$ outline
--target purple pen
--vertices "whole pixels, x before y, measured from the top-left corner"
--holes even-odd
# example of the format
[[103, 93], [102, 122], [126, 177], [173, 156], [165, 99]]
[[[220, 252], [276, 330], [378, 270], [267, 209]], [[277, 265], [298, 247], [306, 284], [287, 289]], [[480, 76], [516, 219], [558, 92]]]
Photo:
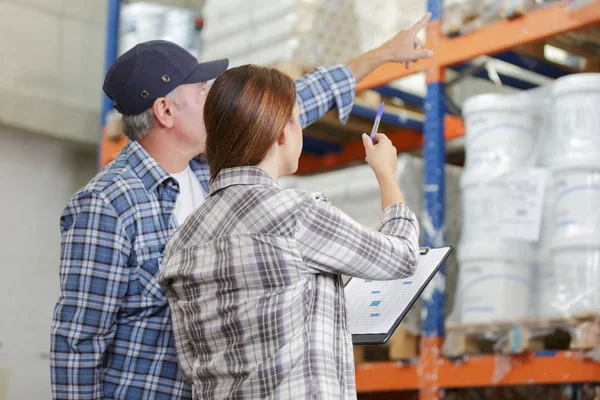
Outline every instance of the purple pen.
[[377, 112], [375, 119], [374, 125], [371, 132], [370, 137], [373, 143], [375, 140], [375, 136], [379, 127], [380, 122], [382, 117], [384, 106], [384, 102], [381, 102], [381, 104]]

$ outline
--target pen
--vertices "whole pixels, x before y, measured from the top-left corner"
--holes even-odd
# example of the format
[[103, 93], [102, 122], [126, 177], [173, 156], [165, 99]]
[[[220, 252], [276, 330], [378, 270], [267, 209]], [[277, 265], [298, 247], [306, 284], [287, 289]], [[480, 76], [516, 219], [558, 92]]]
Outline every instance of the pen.
[[375, 119], [374, 125], [371, 132], [370, 137], [373, 143], [375, 140], [375, 136], [379, 127], [379, 126], [383, 112], [384, 104], [384, 102], [381, 102], [381, 104], [377, 112]]

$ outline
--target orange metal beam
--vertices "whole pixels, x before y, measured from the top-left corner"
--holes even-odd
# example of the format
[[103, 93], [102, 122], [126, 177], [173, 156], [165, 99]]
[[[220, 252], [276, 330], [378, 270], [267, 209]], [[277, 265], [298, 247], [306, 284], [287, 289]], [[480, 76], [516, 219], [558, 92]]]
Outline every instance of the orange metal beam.
[[596, 382], [600, 381], [600, 364], [583, 358], [579, 352], [564, 351], [552, 356], [537, 356], [530, 354], [519, 356], [486, 356], [474, 357], [465, 363], [458, 363], [445, 361], [440, 377], [440, 386], [446, 388], [471, 387], [497, 385], [550, 384]]
[[477, 30], [455, 38], [448, 38], [442, 37], [438, 40], [429, 32], [435, 32], [440, 27], [433, 25], [439, 22], [431, 23], [432, 27], [428, 27], [428, 39], [427, 46], [436, 52], [433, 58], [419, 62], [416, 66], [408, 70], [402, 66], [390, 63], [383, 65], [357, 84], [357, 90], [363, 90], [379, 86], [393, 80], [419, 72], [426, 72], [429, 67], [446, 67], [473, 59], [482, 55], [497, 53], [517, 46], [541, 40], [553, 36], [594, 25], [600, 24], [600, 0], [596, 0], [592, 3], [580, 8], [572, 9], [567, 0], [559, 3], [528, 12], [522, 16], [511, 20], [502, 20], [491, 23]]
[[[327, 155], [321, 157], [312, 155], [302, 155], [300, 159], [297, 174], [301, 175], [306, 174], [314, 173], [333, 168], [364, 160], [365, 156], [365, 152], [362, 142], [358, 140], [347, 143], [340, 152]], [[423, 136], [421, 132], [410, 129], [404, 129], [390, 133], [386, 133], [398, 151], [399, 152], [407, 151], [417, 149], [423, 147]], [[446, 128], [446, 140], [457, 138], [464, 135], [464, 125], [459, 117], [448, 115], [445, 120]]]
[[356, 366], [356, 385], [358, 393], [396, 391], [419, 390], [419, 376], [418, 365], [404, 365], [399, 362], [374, 362], [372, 363], [361, 363]]
[[[580, 353], [568, 351], [562, 351], [550, 356], [538, 356], [531, 354], [519, 356], [507, 356], [495, 355], [471, 357], [464, 361], [455, 362], [443, 359], [439, 360], [439, 373], [437, 377], [440, 388], [481, 387], [488, 386], [507, 386], [529, 384], [558, 384], [596, 382], [600, 382], [600, 364], [580, 357]], [[395, 362], [378, 362], [358, 365], [356, 369], [356, 379], [358, 393], [411, 390], [418, 390], [420, 381], [419, 374], [419, 365], [410, 365], [406, 366]]]

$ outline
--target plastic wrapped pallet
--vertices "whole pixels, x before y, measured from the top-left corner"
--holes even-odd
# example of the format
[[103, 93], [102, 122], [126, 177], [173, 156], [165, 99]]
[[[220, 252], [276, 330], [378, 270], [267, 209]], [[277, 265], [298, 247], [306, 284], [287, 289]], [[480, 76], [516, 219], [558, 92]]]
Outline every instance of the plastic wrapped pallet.
[[229, 57], [232, 66], [250, 63], [270, 65], [283, 61], [292, 61], [300, 65], [325, 65], [345, 62], [356, 55], [358, 50], [359, 37], [353, 0], [283, 0], [274, 3], [266, 0], [230, 0], [224, 1], [208, 0], [204, 6], [203, 13], [205, 24], [202, 34], [204, 46], [199, 58], [206, 60]]
[[528, 95], [485, 94], [470, 98], [463, 107], [466, 130], [465, 146], [466, 160], [461, 182], [463, 217], [462, 233], [458, 250], [459, 268], [459, 284], [457, 290], [460, 295], [448, 324], [461, 326], [510, 322], [532, 315], [532, 303], [531, 290], [535, 269], [536, 249], [533, 243], [526, 241], [505, 239], [501, 232], [501, 223], [505, 206], [505, 187], [511, 174], [521, 169], [535, 165], [538, 159], [539, 129], [539, 116], [536, 110], [534, 98]]
[[[381, 211], [379, 187], [372, 171], [367, 165], [360, 165], [336, 171], [305, 177], [290, 177], [280, 180], [280, 184], [284, 187], [291, 187], [323, 193], [331, 203], [364, 225], [373, 227], [377, 224]], [[398, 160], [398, 169], [396, 177], [402, 189], [406, 203], [417, 216], [421, 227], [421, 244], [424, 231], [427, 227], [421, 219], [423, 205], [423, 171], [424, 163], [422, 158], [402, 154]], [[447, 243], [456, 243], [460, 235], [460, 228], [461, 214], [458, 182], [462, 168], [450, 165], [446, 165], [446, 205]], [[450, 258], [446, 264], [447, 278], [446, 277], [447, 308], [451, 309], [456, 281], [456, 256]], [[401, 326], [416, 333], [420, 332], [420, 302], [411, 309]]]
[[414, 24], [426, 11], [424, 2], [408, 6], [403, 0], [283, 0], [276, 2], [265, 0], [207, 0], [203, 13], [205, 24], [202, 34], [204, 49], [199, 55], [204, 61], [229, 56], [232, 65], [251, 63], [266, 65], [277, 65], [282, 62], [290, 62], [303, 66], [316, 66], [343, 63], [387, 41], [401, 30]]
[[458, 34], [463, 34], [479, 28], [500, 18], [512, 18], [537, 7], [536, 0], [445, 0], [443, 5], [444, 9], [443, 13], [442, 32], [447, 35]]
[[198, 30], [196, 26], [197, 12], [186, 9], [164, 6], [150, 2], [135, 2], [137, 3], [124, 4], [121, 9], [120, 18], [119, 41], [119, 54], [123, 53], [139, 43], [151, 40], [168, 40], [176, 43], [195, 54], [200, 51], [200, 42]]
[[[589, 333], [595, 329], [600, 311], [600, 221], [600, 138], [600, 74], [579, 74], [559, 79], [555, 83], [515, 95], [486, 95], [472, 97], [464, 106], [466, 130], [466, 166], [461, 182], [464, 218], [459, 251], [459, 282], [455, 307], [447, 322], [450, 332], [444, 350], [450, 356], [457, 346], [467, 352], [468, 339], [476, 337], [495, 337], [496, 350], [514, 352], [539, 343], [531, 339], [555, 328], [571, 331], [571, 348], [590, 347]], [[543, 198], [543, 205], [538, 204], [536, 210], [541, 218], [539, 236], [507, 241], [502, 229], [507, 206], [507, 182], [522, 172], [534, 170], [549, 178], [545, 190], [538, 186]], [[519, 340], [515, 341], [514, 325], [519, 326]]]
[[412, 2], [408, 3], [404, 0], [354, 0], [358, 27], [359, 27], [360, 47], [361, 52], [365, 52], [374, 48], [380, 45], [394, 36], [401, 30], [410, 27], [426, 13], [426, 2]]
[[576, 74], [556, 80], [552, 91], [554, 100], [553, 111], [554, 150], [550, 165], [552, 173], [551, 197], [552, 211], [550, 218], [552, 226], [552, 242], [549, 252], [549, 258], [554, 271], [557, 286], [553, 304], [555, 313], [563, 317], [581, 317], [600, 314], [600, 244], [600, 136], [600, 74]]

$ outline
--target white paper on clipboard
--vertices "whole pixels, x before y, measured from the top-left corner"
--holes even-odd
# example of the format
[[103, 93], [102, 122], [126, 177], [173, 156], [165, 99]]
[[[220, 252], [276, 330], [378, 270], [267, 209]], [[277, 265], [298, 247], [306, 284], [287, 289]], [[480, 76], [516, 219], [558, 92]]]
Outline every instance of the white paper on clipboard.
[[350, 279], [345, 287], [345, 296], [349, 331], [352, 335], [365, 334], [384, 334], [393, 329], [399, 318], [403, 317], [413, 304], [419, 295], [438, 270], [442, 262], [453, 249], [449, 247], [427, 249], [427, 253], [420, 255], [419, 262], [414, 276], [401, 280], [379, 281], [355, 278]]

